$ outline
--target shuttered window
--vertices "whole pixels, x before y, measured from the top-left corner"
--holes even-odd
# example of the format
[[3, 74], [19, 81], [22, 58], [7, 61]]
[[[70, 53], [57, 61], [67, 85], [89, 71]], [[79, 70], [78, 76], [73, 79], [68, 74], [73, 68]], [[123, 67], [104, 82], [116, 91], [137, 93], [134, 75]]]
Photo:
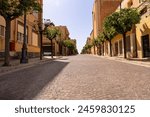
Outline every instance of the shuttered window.
[[5, 34], [5, 27], [1, 25], [0, 26], [0, 36], [4, 36]]
[[34, 32], [32, 32], [32, 45], [34, 46], [38, 46], [38, 34]]
[[[19, 42], [23, 42], [24, 36], [24, 28], [22, 24], [18, 23], [18, 30], [17, 35], [17, 39]], [[28, 43], [28, 27], [26, 30], [26, 35], [27, 41]]]

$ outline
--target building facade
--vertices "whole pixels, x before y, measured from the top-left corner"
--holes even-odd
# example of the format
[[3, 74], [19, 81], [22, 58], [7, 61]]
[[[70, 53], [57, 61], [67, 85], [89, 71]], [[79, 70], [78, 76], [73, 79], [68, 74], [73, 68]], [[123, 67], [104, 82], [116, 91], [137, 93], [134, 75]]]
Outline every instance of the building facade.
[[[103, 22], [105, 18], [106, 17], [110, 15], [111, 13], [119, 11], [122, 8], [137, 8], [140, 13], [141, 17], [141, 21], [133, 27], [131, 31], [127, 32], [126, 37], [126, 50], [127, 58], [132, 58], [136, 57], [141, 58], [145, 58], [150, 57], [150, 1], [148, 0], [115, 0], [117, 1], [111, 0], [95, 0], [94, 3], [93, 10], [92, 15], [93, 13], [93, 30], [91, 34], [91, 39], [93, 40], [97, 37], [100, 32], [103, 32], [102, 26], [103, 28]], [[117, 34], [112, 40], [112, 55], [114, 56], [118, 56], [122, 57], [124, 56], [123, 53], [124, 49], [123, 45], [123, 38], [121, 34]], [[110, 54], [110, 46], [108, 42], [106, 41], [105, 40], [103, 50], [104, 48], [104, 54], [105, 56], [109, 56]], [[92, 54], [98, 54], [98, 49], [93, 46], [91, 50], [92, 50]]]
[[[39, 56], [40, 51], [39, 44], [40, 46], [39, 40], [39, 36], [38, 31], [34, 28], [36, 24], [35, 21], [38, 22], [40, 22], [42, 19], [42, 13], [33, 12], [32, 14], [27, 14], [27, 30], [26, 28], [27, 45], [28, 57], [35, 57]], [[24, 20], [23, 16], [18, 18], [17, 18], [12, 21], [11, 24], [11, 29], [10, 46], [10, 56], [13, 57], [20, 58], [22, 49], [24, 33]], [[0, 18], [0, 57], [2, 58], [4, 57], [5, 45], [5, 28], [6, 26], [4, 18], [1, 15]], [[39, 2], [41, 5], [42, 7], [43, 1], [44, 0], [39, 0]]]
[[[103, 22], [106, 16], [110, 15], [112, 13], [116, 10], [120, 3], [120, 0], [95, 0], [94, 2], [92, 14], [93, 20], [93, 35], [92, 40], [96, 38], [97, 38], [98, 34], [103, 31]], [[97, 48], [94, 49], [94, 47], [92, 47], [92, 50], [96, 50], [93, 52], [96, 52], [91, 54], [97, 54]]]
[[[89, 36], [88, 38], [87, 36], [86, 45], [91, 46], [92, 46], [92, 40]], [[93, 53], [92, 52], [92, 47], [90, 48], [89, 46], [89, 50], [88, 48], [87, 52], [89, 54]]]
[[[136, 58], [134, 57], [141, 58], [145, 58], [150, 57], [150, 2], [146, 0], [123, 0], [121, 4], [121, 8], [137, 8], [140, 13], [141, 17], [141, 21], [133, 27], [133, 29], [127, 33], [126, 38], [126, 43], [127, 47], [126, 48], [127, 54], [127, 58]], [[118, 35], [112, 39], [112, 48], [113, 56], [123, 56], [123, 42], [122, 35]], [[120, 8], [119, 6], [117, 10], [121, 9]]]
[[67, 27], [65, 26], [55, 26], [51, 28], [54, 28], [58, 29], [61, 34], [60, 35], [59, 37], [58, 35], [56, 39], [53, 39], [53, 44], [52, 45], [51, 44], [50, 40], [45, 37], [44, 36], [43, 43], [43, 51], [46, 52], [51, 52], [51, 46], [52, 46], [53, 46], [53, 52], [55, 53], [52, 53], [56, 56], [60, 56], [59, 55], [65, 56], [68, 50], [63, 45], [63, 41], [67, 39], [71, 39], [69, 37], [69, 32]]
[[64, 48], [63, 41], [69, 39], [70, 39], [69, 34], [70, 34], [68, 28], [65, 26], [56, 26], [56, 27], [60, 32], [61, 33], [59, 37], [57, 37], [55, 45], [56, 48], [55, 53], [57, 55], [61, 55], [66, 56], [67, 54], [68, 49], [65, 47]]
[[[93, 44], [94, 36], [94, 34], [93, 29], [90, 34], [91, 44]], [[94, 49], [96, 49], [93, 45], [91, 48], [91, 54], [94, 54], [92, 55], [96, 54], [96, 50]]]

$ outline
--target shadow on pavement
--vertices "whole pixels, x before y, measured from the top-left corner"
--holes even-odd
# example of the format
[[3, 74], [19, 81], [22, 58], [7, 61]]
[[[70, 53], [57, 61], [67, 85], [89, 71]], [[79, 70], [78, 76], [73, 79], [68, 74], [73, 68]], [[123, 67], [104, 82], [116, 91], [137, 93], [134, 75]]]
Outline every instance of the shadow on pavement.
[[0, 99], [3, 100], [22, 100], [26, 99], [28, 100], [33, 99], [47, 84], [51, 85], [49, 84], [54, 80], [56, 75], [57, 75], [66, 67], [69, 62], [55, 61], [53, 62], [45, 63], [40, 65], [36, 65], [36, 66], [21, 70], [11, 73], [6, 75], [0, 76]]

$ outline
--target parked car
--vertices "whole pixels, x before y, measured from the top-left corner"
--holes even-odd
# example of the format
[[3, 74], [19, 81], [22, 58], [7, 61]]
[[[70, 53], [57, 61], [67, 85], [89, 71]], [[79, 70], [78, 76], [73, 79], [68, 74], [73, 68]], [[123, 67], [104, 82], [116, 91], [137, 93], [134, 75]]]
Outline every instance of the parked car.
[[43, 52], [43, 56], [51, 56], [51, 52]]

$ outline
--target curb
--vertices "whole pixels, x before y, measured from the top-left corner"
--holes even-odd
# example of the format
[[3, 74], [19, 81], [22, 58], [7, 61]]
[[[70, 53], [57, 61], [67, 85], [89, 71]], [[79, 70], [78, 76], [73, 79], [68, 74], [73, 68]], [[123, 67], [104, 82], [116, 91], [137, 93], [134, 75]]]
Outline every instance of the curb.
[[59, 58], [47, 59], [39, 60], [39, 59], [32, 61], [26, 64], [22, 64], [16, 63], [11, 66], [7, 67], [0, 67], [0, 76], [13, 72], [24, 69], [32, 67], [38, 65], [43, 64], [49, 62], [53, 62], [53, 61], [61, 58], [62, 57], [57, 57]]
[[150, 68], [150, 62], [146, 60], [147, 61], [141, 61], [137, 59], [138, 60], [130, 59], [126, 59], [117, 57], [113, 57], [103, 56], [93, 55], [96, 57], [97, 57], [110, 60], [116, 61], [124, 63], [126, 63], [134, 65], [142, 66], [143, 67]]

